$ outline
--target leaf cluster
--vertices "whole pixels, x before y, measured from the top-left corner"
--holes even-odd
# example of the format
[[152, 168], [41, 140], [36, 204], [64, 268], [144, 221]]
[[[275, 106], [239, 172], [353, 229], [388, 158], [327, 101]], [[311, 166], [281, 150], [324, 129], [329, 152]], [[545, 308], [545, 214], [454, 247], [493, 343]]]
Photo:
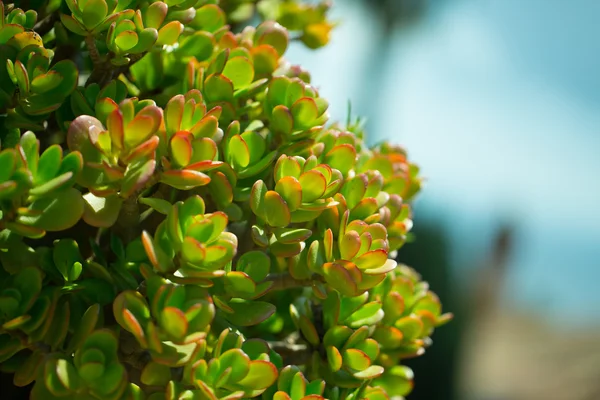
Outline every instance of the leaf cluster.
[[283, 58], [292, 40], [314, 49], [327, 44], [333, 23], [327, 19], [328, 3], [310, 4], [285, 0], [238, 1], [230, 0], [31, 0], [23, 10], [16, 4], [0, 3], [0, 370], [14, 374], [15, 386], [33, 385], [31, 399], [151, 399], [385, 399], [410, 393], [413, 373], [401, 361], [422, 354], [431, 343], [431, 333], [452, 316], [442, 313], [440, 301], [414, 270], [393, 260], [412, 228], [411, 201], [422, 187], [418, 167], [410, 162], [404, 149], [385, 143], [369, 148], [359, 121], [345, 125], [328, 123], [328, 103], [312, 84], [309, 73]]

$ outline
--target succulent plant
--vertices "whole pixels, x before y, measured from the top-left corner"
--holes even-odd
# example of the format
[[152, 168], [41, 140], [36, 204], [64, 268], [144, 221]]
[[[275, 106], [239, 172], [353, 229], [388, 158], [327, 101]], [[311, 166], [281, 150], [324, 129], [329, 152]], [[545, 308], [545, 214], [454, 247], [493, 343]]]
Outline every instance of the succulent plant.
[[285, 60], [285, 53], [292, 40], [314, 49], [327, 44], [333, 24], [327, 17], [329, 2], [307, 4], [290, 0], [233, 1], [177, 0], [71, 0], [27, 2], [28, 10], [0, 1], [0, 371], [13, 374], [14, 386], [29, 386], [31, 399], [292, 399], [385, 399], [407, 395], [412, 387], [412, 372], [402, 361], [422, 354], [431, 343], [432, 331], [452, 318], [416, 271], [396, 261], [397, 250], [406, 243], [412, 224], [411, 202], [422, 186], [419, 171], [402, 148], [385, 143], [370, 148], [360, 123], [329, 123], [328, 103], [311, 83], [309, 73]]

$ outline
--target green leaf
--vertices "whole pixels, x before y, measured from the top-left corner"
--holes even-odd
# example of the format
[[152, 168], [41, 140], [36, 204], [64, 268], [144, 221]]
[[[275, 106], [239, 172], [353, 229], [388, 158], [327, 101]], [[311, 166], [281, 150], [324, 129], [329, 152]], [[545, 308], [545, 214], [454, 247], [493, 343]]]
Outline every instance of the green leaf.
[[138, 162], [128, 165], [121, 187], [121, 197], [128, 197], [138, 190], [144, 187], [153, 175], [156, 167], [156, 162], [153, 158], [146, 161]]
[[230, 314], [223, 315], [235, 325], [244, 326], [249, 326], [256, 325], [265, 320], [275, 313], [276, 307], [269, 303], [258, 301], [246, 301], [239, 299], [234, 299], [228, 304], [234, 312]]
[[[372, 365], [367, 368], [359, 372], [354, 373], [353, 375], [355, 378], [362, 379], [372, 379], [376, 378], [380, 376], [385, 372], [384, 368], [378, 365]], [[368, 399], [375, 399], [369, 395]]]
[[177, 133], [173, 135], [169, 144], [172, 158], [176, 166], [183, 167], [189, 164], [192, 157], [192, 146], [191, 141], [190, 134], [184, 131]]
[[327, 359], [330, 369], [334, 372], [336, 372], [341, 369], [343, 361], [342, 358], [341, 354], [337, 348], [333, 346], [328, 346], [326, 349]]
[[143, 16], [144, 20], [144, 26], [157, 29], [160, 28], [168, 12], [168, 5], [160, 1], [158, 1], [151, 4], [145, 11]]
[[228, 155], [230, 160], [230, 164], [235, 168], [243, 168], [247, 167], [250, 161], [250, 152], [248, 146], [245, 142], [240, 135], [236, 135], [229, 139], [228, 146]]
[[155, 386], [164, 386], [168, 383], [171, 378], [171, 370], [169, 366], [151, 361], [152, 362], [147, 363], [142, 371], [141, 376], [141, 381], [144, 385]]
[[302, 242], [308, 239], [312, 235], [312, 231], [308, 229], [296, 228], [291, 228], [289, 229], [284, 228], [275, 230], [275, 234], [279, 242], [287, 244], [290, 243], [297, 243]]
[[193, 24], [203, 30], [210, 32], [215, 32], [219, 29], [224, 26], [226, 22], [226, 18], [225, 14], [221, 8], [216, 5], [212, 4], [208, 4], [203, 6], [196, 10], [196, 15], [194, 19]]
[[327, 182], [325, 176], [319, 171], [315, 170], [311, 170], [304, 173], [299, 177], [299, 181], [302, 187], [302, 201], [305, 203], [309, 203], [321, 198], [327, 188]]
[[357, 283], [352, 273], [347, 270], [342, 264], [335, 262], [337, 263], [327, 263], [323, 265], [323, 269], [326, 282], [332, 287], [340, 292], [341, 294], [352, 297], [358, 295]]
[[[177, 41], [184, 29], [184, 25], [178, 21], [171, 21], [159, 29], [157, 42], [156, 44], [161, 46], [166, 45], [174, 45]], [[208, 49], [205, 51], [208, 52]]]
[[213, 74], [209, 76], [206, 80], [204, 84], [204, 92], [208, 100], [213, 102], [224, 101], [231, 101], [233, 98], [233, 93], [234, 87], [232, 81], [226, 77], [222, 75]]
[[31, 88], [32, 92], [38, 94], [42, 94], [47, 92], [55, 88], [62, 82], [63, 78], [64, 77], [55, 71], [48, 71], [47, 73], [36, 76], [31, 82]]
[[256, 290], [256, 286], [254, 282], [245, 272], [237, 271], [233, 271], [228, 273], [225, 277], [225, 281], [226, 287], [229, 287], [229, 291], [233, 294], [240, 295], [249, 295], [253, 294]]
[[82, 13], [82, 21], [86, 28], [90, 30], [97, 26], [106, 16], [108, 12], [108, 8], [107, 4], [105, 0], [87, 0], [83, 8]]
[[183, 57], [189, 57], [194, 56], [199, 61], [203, 61], [209, 59], [213, 53], [215, 45], [215, 40], [210, 33], [203, 31], [197, 31], [192, 35], [188, 36], [185, 40], [182, 41], [180, 46], [177, 51], [182, 54]]
[[250, 368], [248, 373], [242, 380], [238, 382], [239, 385], [250, 390], [259, 390], [264, 389], [274, 384], [277, 379], [278, 374], [275, 366], [269, 362], [260, 360], [250, 362]]
[[290, 110], [292, 115], [294, 119], [294, 128], [304, 130], [314, 127], [316, 123], [316, 121], [320, 114], [316, 103], [314, 99], [308, 97], [304, 97], [296, 101], [292, 106]]
[[268, 189], [266, 185], [261, 179], [255, 182], [252, 188], [250, 198], [250, 206], [255, 215], [261, 218], [266, 219], [266, 212], [265, 199]]
[[226, 64], [222, 74], [230, 80], [233, 84], [234, 90], [246, 87], [252, 83], [254, 76], [254, 70], [251, 62], [246, 57], [237, 56], [229, 59]]
[[22, 215], [17, 218], [17, 222], [29, 226], [42, 229], [48, 231], [59, 231], [67, 229], [71, 227], [77, 223], [83, 214], [84, 208], [84, 202], [79, 191], [75, 189], [71, 188], [60, 192], [51, 197], [45, 197], [34, 201], [29, 208], [32, 212], [30, 215]]
[[400, 319], [396, 321], [395, 326], [397, 328], [402, 332], [403, 336], [406, 340], [412, 340], [416, 339], [420, 337], [424, 327], [421, 319], [416, 316], [412, 315]]
[[299, 327], [303, 335], [310, 344], [316, 347], [320, 344], [320, 339], [317, 331], [313, 323], [304, 315], [300, 315], [299, 323]]
[[303, 398], [306, 392], [306, 387], [307, 381], [302, 372], [297, 372], [294, 377], [293, 377], [289, 392], [292, 399], [299, 399]]
[[110, 195], [106, 197], [98, 197], [91, 192], [83, 195], [84, 206], [83, 220], [89, 225], [100, 228], [107, 228], [113, 226], [117, 220], [120, 212], [123, 200], [118, 195]]
[[275, 191], [280, 194], [285, 201], [290, 211], [290, 212], [294, 212], [301, 206], [302, 202], [302, 186], [296, 178], [292, 176], [286, 176], [277, 181], [275, 188]]
[[231, 384], [235, 384], [246, 376], [250, 370], [250, 358], [240, 349], [231, 349], [226, 351], [219, 356], [221, 371], [225, 370], [227, 368], [231, 368], [231, 372], [227, 380]]
[[290, 224], [291, 220], [291, 216], [290, 211], [286, 203], [278, 193], [274, 191], [266, 191], [264, 199], [264, 205], [266, 212], [266, 219], [270, 226], [282, 228]]
[[158, 212], [166, 216], [170, 211], [172, 209], [173, 205], [164, 199], [149, 197], [147, 198], [140, 198], [138, 201], [143, 204], [148, 206]]
[[236, 266], [237, 271], [245, 272], [255, 282], [260, 282], [264, 280], [269, 272], [271, 263], [270, 258], [264, 253], [260, 251], [251, 251], [243, 254], [239, 259]]
[[127, 30], [118, 34], [115, 38], [115, 43], [119, 48], [120, 50], [125, 52], [131, 49], [138, 44], [138, 39], [139, 41], [138, 35], [135, 31]]
[[369, 367], [372, 361], [363, 351], [356, 349], [348, 349], [342, 352], [342, 356], [343, 360], [343, 364], [354, 370], [358, 371], [362, 371]]
[[82, 264], [83, 260], [76, 241], [71, 239], [60, 239], [54, 244], [53, 257], [54, 264], [67, 282], [75, 281], [79, 276], [82, 270]]
[[78, 322], [77, 327], [70, 339], [69, 344], [67, 348], [67, 353], [72, 353], [82, 345], [87, 337], [92, 333], [95, 328], [99, 318], [101, 309], [99, 304], [94, 304], [87, 309], [83, 316]]
[[256, 43], [262, 45], [266, 44], [272, 46], [277, 52], [279, 56], [282, 56], [285, 52], [288, 46], [289, 40], [287, 30], [279, 24], [273, 21], [265, 21], [258, 26], [255, 32], [255, 37]]
[[182, 340], [187, 332], [188, 330], [188, 322], [185, 315], [183, 311], [175, 307], [166, 307], [162, 310], [160, 318], [161, 324], [161, 328], [167, 332], [174, 340]]

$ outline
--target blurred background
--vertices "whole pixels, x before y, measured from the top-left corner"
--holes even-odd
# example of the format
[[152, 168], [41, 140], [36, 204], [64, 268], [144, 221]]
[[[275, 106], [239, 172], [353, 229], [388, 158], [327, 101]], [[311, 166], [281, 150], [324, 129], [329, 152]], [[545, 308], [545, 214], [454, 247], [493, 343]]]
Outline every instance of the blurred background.
[[400, 251], [399, 260], [415, 267], [439, 294], [446, 310], [456, 313], [455, 321], [435, 332], [433, 347], [420, 359], [409, 362], [416, 375], [415, 391], [408, 399], [513, 400], [600, 400], [600, 172], [600, 0], [335, 0], [333, 18], [341, 22], [327, 47], [314, 53], [299, 46], [292, 48], [288, 58], [311, 71], [314, 84], [330, 102], [332, 118], [346, 121], [348, 100], [352, 106], [352, 115], [368, 116], [367, 130], [371, 144], [386, 139], [407, 146], [411, 159], [420, 165], [427, 182], [415, 205], [415, 241]]

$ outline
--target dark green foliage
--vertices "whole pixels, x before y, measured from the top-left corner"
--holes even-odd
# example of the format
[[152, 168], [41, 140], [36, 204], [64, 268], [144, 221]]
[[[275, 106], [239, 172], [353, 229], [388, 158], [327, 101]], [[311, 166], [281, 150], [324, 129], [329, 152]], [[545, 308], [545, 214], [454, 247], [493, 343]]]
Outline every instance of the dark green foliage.
[[[310, 74], [282, 58], [291, 40], [299, 40], [312, 49], [327, 43], [332, 25], [326, 18], [327, 4], [308, 5], [292, 1], [117, 0], [49, 0], [22, 5], [0, 3], [0, 360], [1, 371], [14, 374], [14, 386], [33, 385], [31, 399], [235, 399], [261, 397], [265, 399], [381, 399], [408, 394], [412, 386], [412, 371], [400, 361], [424, 353], [434, 329], [449, 320], [436, 297], [415, 271], [393, 260], [412, 226], [409, 202], [421, 188], [418, 168], [409, 162], [403, 149], [390, 145], [366, 146], [360, 124], [328, 124], [328, 103], [310, 83]], [[259, 20], [258, 27], [246, 26], [249, 20]]]

